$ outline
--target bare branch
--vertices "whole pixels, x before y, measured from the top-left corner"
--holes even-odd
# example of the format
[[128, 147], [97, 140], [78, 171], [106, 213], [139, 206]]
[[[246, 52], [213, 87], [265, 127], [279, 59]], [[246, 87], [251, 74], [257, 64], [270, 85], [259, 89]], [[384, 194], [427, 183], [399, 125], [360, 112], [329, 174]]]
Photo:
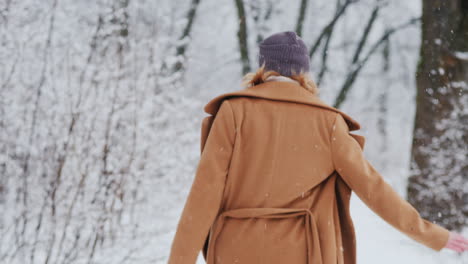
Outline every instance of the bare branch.
[[[317, 84], [319, 87], [327, 70], [327, 66], [328, 50], [331, 40], [333, 32], [333, 30], [331, 30], [326, 34], [326, 38], [327, 38], [324, 46], [322, 50], [322, 66], [319, 74], [317, 80]], [[336, 14], [340, 12], [341, 8], [341, 1], [339, 0], [337, 0], [336, 5]]]
[[362, 36], [360, 40], [351, 62], [352, 65], [356, 63], [358, 60], [363, 48], [367, 42], [368, 36], [375, 22], [378, 15], [380, 9], [380, 5], [376, 5], [373, 10], [367, 24], [365, 28]]
[[[55, 15], [58, 0], [55, 0], [52, 4], [52, 12], [49, 20], [49, 24], [47, 37], [45, 47], [43, 53], [43, 61], [40, 78], [36, 90], [36, 95], [34, 103], [34, 109], [32, 114], [31, 129], [29, 134], [28, 143], [29, 146], [33, 145], [34, 137], [36, 133], [37, 116], [39, 111], [40, 106], [39, 106], [42, 94], [42, 90], [44, 85], [46, 81], [46, 73], [49, 62], [48, 57], [51, 46], [54, 29]], [[22, 212], [21, 230], [21, 234], [19, 234], [24, 244], [28, 222], [27, 211], [28, 213], [28, 193], [29, 187], [28, 183], [29, 177], [29, 170], [31, 155], [31, 151], [28, 151], [26, 156], [22, 167], [23, 173], [22, 194], [21, 192], [23, 205]], [[34, 251], [32, 251], [31, 259], [34, 259]]]
[[330, 31], [328, 35], [327, 33], [327, 39], [324, 46], [322, 54], [322, 65], [321, 69], [317, 78], [317, 84], [319, 87], [323, 79], [325, 73], [327, 69], [327, 68], [328, 49], [333, 31]]
[[415, 24], [422, 19], [418, 16], [417, 18], [413, 18], [399, 26], [393, 28], [387, 31], [371, 48], [363, 59], [355, 64], [352, 71], [350, 72], [340, 90], [339, 94], [336, 99], [334, 105], [335, 108], [339, 108], [344, 101], [349, 90], [356, 79], [360, 71], [370, 58], [376, 51], [390, 36], [398, 31], [408, 27]]
[[310, 58], [312, 58], [324, 37], [331, 31], [332, 31], [335, 25], [338, 20], [345, 12], [347, 8], [348, 7], [353, 3], [358, 2], [355, 0], [346, 0], [346, 1], [341, 7], [337, 13], [336, 13], [332, 19], [322, 31], [310, 50], [309, 55]]

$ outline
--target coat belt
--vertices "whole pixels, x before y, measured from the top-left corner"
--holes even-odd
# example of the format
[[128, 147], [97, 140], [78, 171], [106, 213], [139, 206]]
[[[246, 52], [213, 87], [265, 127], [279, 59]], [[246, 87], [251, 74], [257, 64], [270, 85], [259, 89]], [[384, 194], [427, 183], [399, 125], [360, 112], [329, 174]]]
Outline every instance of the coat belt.
[[303, 208], [242, 208], [240, 209], [236, 209], [225, 211], [219, 215], [213, 227], [213, 232], [208, 246], [207, 261], [208, 264], [214, 264], [214, 249], [217, 238], [222, 229], [226, 217], [239, 219], [252, 218], [288, 218], [300, 216], [305, 217], [305, 226], [306, 232], [305, 232], [307, 244], [307, 264], [322, 264], [322, 260], [318, 230], [313, 214], [309, 209]]

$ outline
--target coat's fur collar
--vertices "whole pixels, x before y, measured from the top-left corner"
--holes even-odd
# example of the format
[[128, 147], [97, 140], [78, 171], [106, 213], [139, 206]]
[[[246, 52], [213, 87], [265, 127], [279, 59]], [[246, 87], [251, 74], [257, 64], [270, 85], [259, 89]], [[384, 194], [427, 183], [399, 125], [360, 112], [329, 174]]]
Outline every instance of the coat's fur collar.
[[328, 105], [317, 96], [309, 92], [298, 84], [290, 82], [280, 81], [272, 81], [270, 82], [265, 82], [261, 84], [235, 91], [222, 94], [214, 98], [207, 103], [204, 108], [205, 112], [212, 115], [215, 115], [224, 99], [231, 97], [239, 97], [243, 96], [248, 97], [254, 97], [273, 100], [287, 101], [306, 104], [326, 109], [341, 114], [346, 121], [350, 130], [351, 131], [360, 129], [360, 124], [345, 113], [333, 107]]

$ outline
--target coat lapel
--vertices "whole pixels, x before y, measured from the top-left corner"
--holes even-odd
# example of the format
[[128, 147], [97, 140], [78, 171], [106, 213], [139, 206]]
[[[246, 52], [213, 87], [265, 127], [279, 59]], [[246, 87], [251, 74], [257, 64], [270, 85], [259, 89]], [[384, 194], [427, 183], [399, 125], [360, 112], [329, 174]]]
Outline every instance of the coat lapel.
[[232, 92], [222, 94], [214, 98], [207, 103], [204, 108], [205, 112], [214, 116], [218, 110], [223, 100], [232, 97], [239, 97], [243, 96], [250, 97], [254, 97], [273, 100], [286, 101], [305, 104], [330, 110], [341, 114], [347, 123], [350, 131], [356, 130], [360, 129], [360, 124], [348, 115], [345, 113], [335, 108], [328, 105], [317, 96], [309, 92], [298, 84], [290, 82], [280, 81], [274, 81], [270, 82], [266, 82], [258, 85]]

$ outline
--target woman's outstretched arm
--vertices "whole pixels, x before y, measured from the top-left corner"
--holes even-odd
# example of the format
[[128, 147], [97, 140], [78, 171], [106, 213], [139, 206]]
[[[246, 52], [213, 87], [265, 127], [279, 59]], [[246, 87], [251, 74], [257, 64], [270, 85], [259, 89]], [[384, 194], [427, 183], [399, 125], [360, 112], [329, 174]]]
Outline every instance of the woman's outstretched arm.
[[235, 136], [235, 124], [233, 112], [229, 101], [225, 100], [221, 105], [215, 117], [198, 164], [195, 177], [179, 222], [172, 245], [169, 260], [170, 264], [182, 263], [186, 264], [195, 263], [199, 253], [203, 246], [210, 228], [213, 223], [220, 208], [226, 179], [231, 159]]
[[349, 133], [348, 127], [345, 121], [341, 115], [337, 114], [335, 121], [331, 129], [331, 145], [333, 162], [336, 170], [348, 185], [368, 207], [388, 223], [414, 240], [427, 246], [434, 250], [439, 251], [447, 245], [450, 232], [445, 228], [422, 218], [415, 208], [398, 194], [383, 178], [369, 162], [365, 157], [359, 144]]

